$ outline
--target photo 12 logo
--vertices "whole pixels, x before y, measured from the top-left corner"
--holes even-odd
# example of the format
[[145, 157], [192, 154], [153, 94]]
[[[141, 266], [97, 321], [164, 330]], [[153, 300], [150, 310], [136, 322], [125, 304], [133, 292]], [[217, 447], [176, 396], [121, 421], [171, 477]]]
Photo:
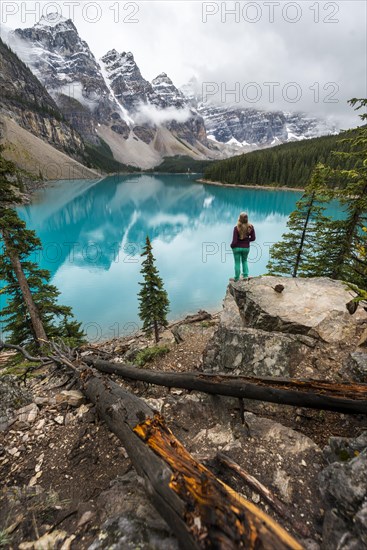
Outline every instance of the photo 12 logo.
[[[225, 263], [228, 261], [232, 261], [233, 257], [233, 251], [226, 242], [208, 242], [202, 242], [201, 253], [201, 258], [203, 263], [208, 263], [215, 257], [219, 256], [221, 263]], [[276, 243], [274, 242], [263, 242], [262, 244], [254, 242], [251, 245], [248, 260], [250, 264], [254, 264], [260, 261], [263, 257], [263, 255], [268, 258], [270, 247]]]
[[311, 19], [315, 23], [335, 24], [339, 23], [338, 14], [340, 10], [339, 3], [332, 1], [317, 2], [305, 0], [301, 2], [256, 1], [216, 2], [202, 2], [202, 23], [216, 22], [227, 23], [247, 23], [252, 24], [261, 22], [274, 23], [282, 21], [291, 24], [299, 23], [303, 19]]
[[48, 20], [52, 14], [52, 22], [55, 23], [55, 16], [58, 16], [60, 21], [64, 18], [73, 20], [80, 16], [86, 23], [95, 24], [107, 17], [110, 22], [119, 23], [134, 24], [139, 23], [138, 15], [140, 11], [140, 5], [136, 2], [123, 2], [117, 1], [113, 2], [77, 1], [49, 2], [33, 2], [25, 1], [23, 2], [3, 0], [1, 4], [1, 23], [5, 25], [11, 25], [12, 19], [15, 15], [22, 23], [32, 25], [38, 22], [42, 18]]
[[278, 82], [245, 82], [247, 83], [235, 82], [231, 83], [225, 82], [211, 82], [202, 82], [201, 93], [201, 102], [205, 104], [211, 102], [222, 103], [241, 104], [245, 103], [254, 104], [261, 101], [265, 101], [272, 104], [280, 100], [285, 102], [294, 104], [299, 102], [307, 96], [312, 98], [314, 103], [339, 103], [337, 96], [340, 89], [339, 85], [335, 82], [328, 82], [324, 83], [316, 82], [309, 86], [305, 86], [295, 82], [288, 82], [284, 83]]
[[134, 337], [139, 334], [140, 328], [136, 322], [132, 321], [121, 324], [123, 323], [116, 322], [104, 330], [102, 326], [96, 322], [92, 321], [90, 322], [83, 323], [82, 328], [88, 342], [93, 343], [99, 343], [105, 341], [129, 337]]

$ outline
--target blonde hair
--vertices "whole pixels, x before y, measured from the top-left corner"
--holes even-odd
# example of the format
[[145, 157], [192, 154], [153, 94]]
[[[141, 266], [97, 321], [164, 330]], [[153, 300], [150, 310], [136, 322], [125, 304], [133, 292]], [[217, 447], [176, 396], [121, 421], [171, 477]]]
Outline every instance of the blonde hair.
[[237, 224], [237, 229], [241, 240], [248, 236], [252, 229], [252, 225], [248, 222], [248, 214], [245, 212], [241, 212], [238, 219]]

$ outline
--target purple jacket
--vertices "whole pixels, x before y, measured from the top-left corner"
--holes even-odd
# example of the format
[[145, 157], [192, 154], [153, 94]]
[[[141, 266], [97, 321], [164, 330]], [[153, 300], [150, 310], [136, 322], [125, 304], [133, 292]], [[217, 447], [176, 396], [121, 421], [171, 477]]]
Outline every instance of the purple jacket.
[[230, 244], [231, 248], [249, 248], [251, 242], [255, 241], [256, 237], [254, 228], [252, 225], [252, 229], [250, 233], [250, 234], [243, 239], [240, 239], [239, 234], [237, 227], [238, 226], [235, 226], [233, 232], [233, 237], [231, 245]]

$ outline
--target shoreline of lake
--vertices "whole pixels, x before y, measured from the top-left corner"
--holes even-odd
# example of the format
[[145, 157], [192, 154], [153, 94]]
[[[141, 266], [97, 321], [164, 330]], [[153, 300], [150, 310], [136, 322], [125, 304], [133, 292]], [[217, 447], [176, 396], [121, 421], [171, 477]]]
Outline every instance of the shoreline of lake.
[[242, 188], [257, 189], [271, 190], [278, 191], [276, 190], [287, 191], [292, 191], [303, 192], [304, 188], [289, 187], [281, 186], [263, 186], [247, 184], [232, 184], [214, 181], [206, 180], [202, 178], [200, 179], [194, 180], [195, 182], [210, 185], [214, 185], [222, 187], [238, 188]]
[[255, 222], [259, 240], [258, 249], [254, 247], [251, 262], [251, 275], [255, 276], [265, 273], [269, 247], [262, 245], [266, 235], [271, 235], [273, 242], [279, 241], [285, 229], [287, 218], [294, 208], [299, 195], [294, 193], [270, 193], [265, 190], [259, 193], [257, 188], [244, 190], [197, 185], [196, 180], [202, 178], [202, 174], [188, 176], [184, 174], [151, 175], [145, 174], [110, 177], [95, 184], [89, 180], [58, 181], [50, 180], [37, 194], [30, 205], [18, 207], [19, 215], [44, 243], [44, 252], [39, 256], [40, 268], [50, 271], [52, 283], [60, 290], [60, 302], [72, 307], [77, 320], [87, 327], [87, 339], [91, 341], [102, 337], [105, 341], [118, 334], [122, 336], [139, 327], [137, 297], [140, 290], [140, 245], [147, 234], [151, 236], [158, 267], [171, 303], [169, 322], [179, 321], [185, 314], [203, 309], [211, 313], [219, 310], [223, 297], [223, 286], [233, 274], [233, 259], [228, 246], [238, 214], [239, 203], [251, 204], [251, 219]]

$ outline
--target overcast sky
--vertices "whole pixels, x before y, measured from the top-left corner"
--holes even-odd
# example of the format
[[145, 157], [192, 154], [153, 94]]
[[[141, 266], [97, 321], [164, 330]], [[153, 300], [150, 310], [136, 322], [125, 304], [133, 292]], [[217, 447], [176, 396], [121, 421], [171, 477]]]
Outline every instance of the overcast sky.
[[[367, 97], [367, 62], [366, 58], [367, 4], [364, 0], [357, 1], [351, 0], [320, 2], [304, 0], [293, 2], [287, 0], [246, 2], [157, 1], [133, 2], [101, 1], [18, 2], [3, 0], [1, 22], [11, 28], [33, 26], [39, 13], [57, 11], [67, 17], [71, 15], [81, 37], [86, 40], [97, 59], [113, 48], [122, 51], [132, 51], [144, 77], [150, 80], [164, 70], [179, 87], [195, 75], [208, 93], [208, 98], [218, 102], [237, 103], [247, 107], [265, 108], [269, 110], [305, 111], [338, 121], [341, 128], [359, 125], [359, 118], [345, 102], [352, 97]], [[236, 9], [236, 16], [225, 11]]]

